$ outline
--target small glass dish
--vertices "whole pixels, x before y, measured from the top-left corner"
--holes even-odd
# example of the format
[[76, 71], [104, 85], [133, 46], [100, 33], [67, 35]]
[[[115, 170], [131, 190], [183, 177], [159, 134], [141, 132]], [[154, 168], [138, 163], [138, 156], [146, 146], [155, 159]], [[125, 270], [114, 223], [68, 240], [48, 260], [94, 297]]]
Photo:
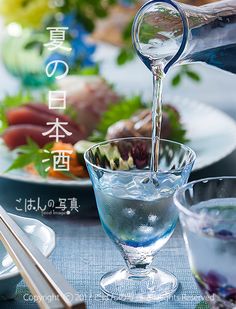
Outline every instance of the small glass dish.
[[186, 246], [191, 270], [196, 281], [203, 295], [211, 308], [218, 309], [236, 309], [236, 177], [221, 177], [219, 178], [210, 178], [192, 182], [184, 186], [177, 191], [174, 196], [174, 201], [179, 210], [181, 223], [183, 228], [184, 238]]

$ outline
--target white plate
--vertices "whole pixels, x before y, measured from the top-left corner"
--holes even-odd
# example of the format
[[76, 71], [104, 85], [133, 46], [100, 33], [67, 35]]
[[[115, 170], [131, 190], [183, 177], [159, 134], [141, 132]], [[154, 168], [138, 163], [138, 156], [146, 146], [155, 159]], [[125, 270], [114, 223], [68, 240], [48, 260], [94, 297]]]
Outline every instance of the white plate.
[[[50, 255], [55, 247], [55, 234], [53, 230], [38, 220], [30, 218], [23, 217], [10, 214], [12, 218], [28, 236], [40, 251], [47, 257]], [[22, 279], [18, 270], [11, 258], [0, 241], [0, 298], [4, 297], [5, 299], [9, 299], [15, 297], [16, 286]]]
[[[224, 113], [217, 109], [197, 101], [193, 101], [185, 98], [176, 97], [168, 98], [166, 97], [164, 101], [169, 102], [177, 108], [181, 115], [182, 122], [187, 130], [187, 136], [190, 141], [189, 146], [197, 153], [197, 159], [193, 169], [195, 171], [208, 166], [222, 159], [231, 153], [236, 147], [236, 122]], [[76, 180], [67, 181], [51, 179], [43, 179], [39, 176], [31, 175], [23, 170], [16, 170], [9, 173], [3, 173], [11, 163], [13, 159], [14, 154], [8, 151], [6, 147], [2, 144], [0, 144], [0, 177], [12, 179], [26, 182], [53, 185], [74, 186], [84, 187], [91, 186], [91, 183], [89, 179], [74, 181]]]
[[3, 140], [1, 138], [0, 141], [0, 178], [4, 178], [9, 179], [21, 181], [25, 182], [42, 184], [47, 185], [64, 185], [62, 186], [69, 185], [67, 186], [75, 185], [81, 187], [86, 187], [91, 186], [91, 184], [90, 179], [72, 180], [64, 181], [66, 180], [58, 180], [53, 178], [49, 178], [43, 179], [42, 177], [28, 173], [24, 169], [14, 170], [7, 173], [5, 173], [6, 169], [10, 166], [16, 156], [15, 152], [13, 151], [9, 151], [7, 147], [4, 144]]
[[197, 158], [194, 166], [193, 171], [199, 170], [219, 161], [234, 151], [236, 147], [236, 122], [226, 114], [219, 110], [203, 103], [179, 97], [166, 97], [164, 102], [168, 102], [177, 108], [181, 115], [181, 119], [187, 131], [187, 136], [190, 141], [188, 145], [196, 152]]

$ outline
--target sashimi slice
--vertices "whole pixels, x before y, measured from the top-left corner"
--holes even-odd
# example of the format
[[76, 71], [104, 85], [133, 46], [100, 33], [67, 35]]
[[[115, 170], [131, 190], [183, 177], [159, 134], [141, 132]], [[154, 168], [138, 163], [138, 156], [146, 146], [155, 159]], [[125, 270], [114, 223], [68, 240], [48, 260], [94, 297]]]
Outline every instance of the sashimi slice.
[[84, 127], [76, 123], [67, 116], [51, 111], [48, 112], [47, 106], [32, 104], [24, 106], [7, 111], [7, 119], [10, 126], [20, 125], [27, 124], [25, 125], [46, 126], [45, 131], [47, 131], [52, 127], [47, 125], [48, 122], [55, 122], [57, 117], [61, 123], [62, 122], [69, 123], [66, 125], [62, 125], [66, 130], [72, 133], [71, 138], [70, 136], [69, 142], [74, 144], [78, 141], [87, 137]]
[[41, 134], [45, 131], [45, 127], [41, 126], [31, 125], [27, 125], [23, 124], [25, 125], [16, 125], [8, 127], [4, 132], [2, 136], [3, 139], [5, 143], [11, 150], [16, 148], [22, 145], [27, 144], [27, 138], [31, 138], [33, 140], [41, 147], [42, 147], [49, 142], [50, 142], [50, 140], [46, 135], [46, 137]]
[[36, 111], [38, 115], [39, 113], [40, 115], [44, 114], [46, 118], [46, 114], [48, 118], [49, 117], [51, 116], [51, 119], [59, 118], [61, 120], [59, 121], [67, 122], [71, 125], [70, 126], [75, 128], [76, 129], [82, 127], [81, 124], [78, 123], [73, 120], [68, 116], [67, 115], [56, 112], [55, 110], [49, 109], [47, 105], [43, 104], [42, 104], [29, 103], [24, 106], [27, 107], [33, 111]]
[[[41, 147], [50, 142], [54, 142], [56, 140], [55, 138], [51, 138], [47, 135], [48, 136], [44, 136], [41, 134], [46, 132], [51, 128], [49, 127], [41, 126], [29, 124], [17, 124], [19, 125], [14, 125], [7, 128], [4, 132], [2, 136], [3, 139], [5, 143], [10, 149], [14, 149], [19, 146], [26, 144], [27, 144], [27, 138], [31, 138], [33, 140]], [[65, 136], [65, 138], [61, 138], [61, 141], [65, 143], [75, 144], [77, 141], [81, 139], [81, 133], [77, 131], [78, 132], [72, 132], [72, 136]]]

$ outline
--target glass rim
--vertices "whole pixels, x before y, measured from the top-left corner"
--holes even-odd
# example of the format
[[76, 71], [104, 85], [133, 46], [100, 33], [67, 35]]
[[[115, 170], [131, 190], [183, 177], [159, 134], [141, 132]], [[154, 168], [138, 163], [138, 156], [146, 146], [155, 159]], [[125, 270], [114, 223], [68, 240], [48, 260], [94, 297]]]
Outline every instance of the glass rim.
[[[87, 155], [93, 148], [110, 143], [120, 141], [140, 139], [145, 140], [150, 140], [151, 142], [152, 138], [150, 137], [127, 137], [123, 138], [120, 138], [112, 139], [94, 144], [94, 145], [88, 148], [84, 154], [84, 159], [86, 163], [94, 168], [98, 169], [107, 173], [115, 173], [126, 174], [124, 173], [136, 174], [136, 172], [132, 170], [126, 171], [128, 170], [113, 170], [106, 168], [104, 168], [90, 162], [90, 161], [87, 157]], [[184, 149], [192, 154], [192, 158], [191, 158], [190, 162], [189, 162], [181, 168], [163, 171], [159, 171], [160, 174], [175, 173], [182, 171], [187, 167], [193, 165], [196, 159], [196, 154], [194, 150], [193, 150], [188, 146], [178, 142], [166, 139], [158, 139], [161, 141], [168, 142], [168, 143], [177, 145]], [[145, 173], [149, 171], [145, 170]]]
[[[188, 183], [182, 186], [174, 193], [173, 198], [174, 203], [180, 212], [183, 213], [188, 216], [199, 220], [200, 219], [202, 218], [201, 214], [196, 213], [192, 211], [180, 202], [179, 198], [184, 192], [190, 188], [192, 188], [195, 184], [200, 183], [206, 183], [210, 181], [214, 181], [217, 180], [221, 181], [226, 180], [236, 180], [236, 176], [215, 176], [217, 177], [200, 178], [202, 179], [195, 180]], [[225, 219], [217, 218], [218, 220], [218, 222], [229, 222], [233, 220], [235, 221], [235, 219], [234, 218], [230, 219]], [[206, 216], [209, 218], [216, 218], [211, 215], [207, 214]]]

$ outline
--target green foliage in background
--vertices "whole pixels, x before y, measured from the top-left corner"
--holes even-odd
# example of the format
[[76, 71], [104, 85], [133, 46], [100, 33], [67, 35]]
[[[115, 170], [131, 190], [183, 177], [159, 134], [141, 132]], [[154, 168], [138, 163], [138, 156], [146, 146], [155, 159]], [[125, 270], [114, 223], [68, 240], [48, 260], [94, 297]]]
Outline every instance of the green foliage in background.
[[183, 65], [179, 67], [179, 70], [175, 76], [173, 77], [172, 82], [172, 86], [175, 87], [179, 86], [183, 80], [183, 79], [187, 77], [188, 78], [195, 82], [200, 82], [201, 80], [201, 78], [199, 74], [195, 71], [188, 65]]
[[95, 21], [98, 19], [104, 18], [108, 16], [109, 10], [113, 5], [117, 4], [117, 0], [78, 0], [65, 0], [63, 6], [61, 6], [61, 10], [63, 13], [67, 13], [73, 11], [71, 10], [75, 11], [77, 18], [84, 26], [88, 32], [92, 32], [94, 29], [95, 25]]
[[[47, 0], [37, 0], [31, 1], [19, 0], [16, 5], [14, 0], [4, 1], [4, 4], [0, 9], [0, 14], [2, 14], [6, 23], [17, 22], [24, 27], [31, 27], [37, 33], [43, 32], [45, 35], [45, 30], [48, 26], [52, 27], [59, 26], [63, 16], [71, 13], [75, 14], [75, 20], [84, 27], [85, 30], [90, 34], [94, 31], [97, 21], [105, 18], [109, 16], [112, 7], [125, 3], [124, 5], [138, 4], [139, 0], [67, 0], [51, 0], [50, 2]], [[123, 43], [116, 60], [118, 65], [123, 65], [133, 60], [136, 54], [133, 48], [131, 34], [133, 21], [133, 17], [122, 32]], [[171, 82], [174, 87], [178, 86], [186, 77], [195, 82], [199, 82], [201, 79], [199, 75], [188, 66], [182, 66]], [[70, 74], [77, 74], [81, 75], [88, 74], [99, 74], [99, 64], [97, 64], [95, 68], [83, 69], [81, 72], [81, 64], [79, 59], [77, 63], [70, 67]], [[141, 29], [140, 34], [143, 38], [147, 38], [149, 39], [155, 36], [157, 29], [147, 24]], [[44, 49], [43, 42], [39, 42], [38, 39], [32, 39], [26, 44], [25, 48], [28, 49], [36, 48], [41, 56]], [[67, 34], [66, 41], [67, 39], [68, 45], [72, 40], [71, 34]], [[48, 31], [45, 36], [47, 42]]]

